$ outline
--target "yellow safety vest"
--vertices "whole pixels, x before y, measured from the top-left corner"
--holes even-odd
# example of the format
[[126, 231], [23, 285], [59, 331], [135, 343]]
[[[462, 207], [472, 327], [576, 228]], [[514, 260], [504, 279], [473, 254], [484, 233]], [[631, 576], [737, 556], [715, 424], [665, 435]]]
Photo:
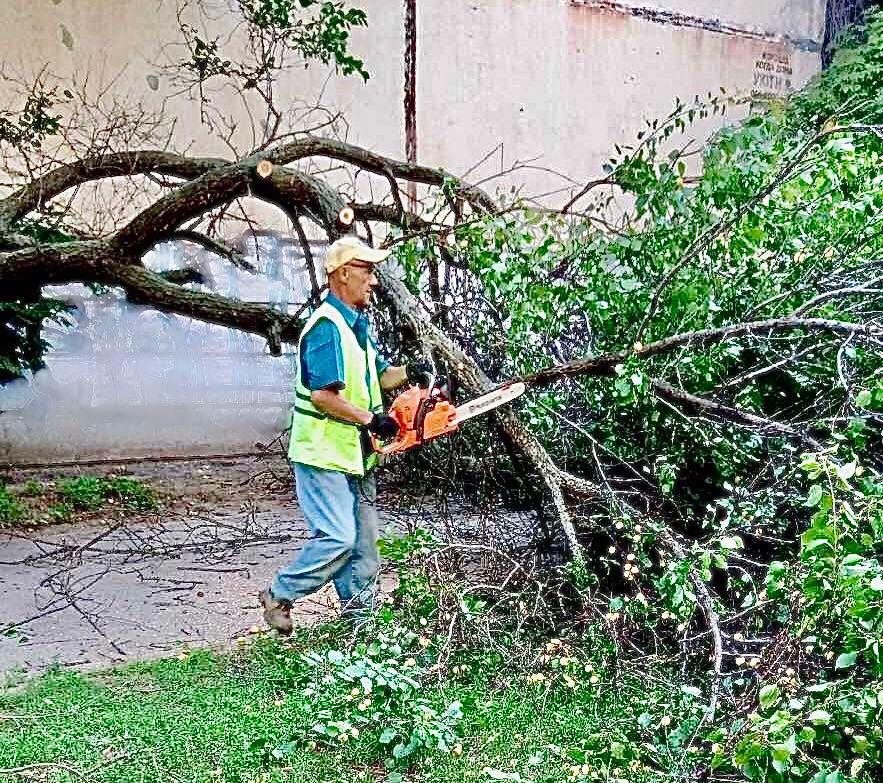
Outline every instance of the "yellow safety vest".
[[315, 467], [362, 476], [376, 465], [377, 457], [372, 452], [366, 459], [362, 450], [360, 426], [331, 418], [315, 407], [302, 375], [301, 352], [302, 341], [315, 324], [324, 317], [336, 325], [340, 336], [344, 367], [344, 388], [339, 392], [342, 397], [355, 406], [374, 412], [382, 412], [381, 389], [377, 372], [377, 356], [370, 338], [364, 350], [339, 309], [324, 301], [314, 312], [303, 328], [298, 343], [291, 434], [288, 455], [290, 461]]

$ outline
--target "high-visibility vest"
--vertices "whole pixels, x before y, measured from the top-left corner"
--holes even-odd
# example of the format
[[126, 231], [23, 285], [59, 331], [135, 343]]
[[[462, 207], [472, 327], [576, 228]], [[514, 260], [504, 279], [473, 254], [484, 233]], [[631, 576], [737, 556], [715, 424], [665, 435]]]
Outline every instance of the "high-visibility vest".
[[382, 412], [381, 389], [377, 372], [377, 355], [370, 338], [364, 350], [341, 312], [331, 304], [324, 302], [315, 311], [304, 326], [298, 344], [295, 380], [295, 396], [288, 456], [291, 461], [315, 467], [362, 476], [377, 464], [376, 454], [363, 455], [360, 426], [331, 418], [312, 403], [309, 390], [302, 375], [301, 349], [304, 338], [321, 319], [327, 319], [336, 325], [340, 336], [344, 367], [344, 387], [338, 394], [356, 407], [375, 412]]

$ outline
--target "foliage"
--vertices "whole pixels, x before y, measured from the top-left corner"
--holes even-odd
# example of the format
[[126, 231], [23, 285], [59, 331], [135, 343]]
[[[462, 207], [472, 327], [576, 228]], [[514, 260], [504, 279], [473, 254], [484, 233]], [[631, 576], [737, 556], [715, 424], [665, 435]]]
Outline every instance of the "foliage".
[[70, 320], [67, 316], [67, 307], [65, 303], [49, 298], [41, 298], [36, 301], [24, 301], [20, 299], [9, 301], [0, 301], [0, 385], [22, 376], [26, 372], [34, 372], [43, 367], [43, 355], [50, 346], [41, 336], [41, 327], [46, 320], [65, 325], [69, 324]]
[[[7, 110], [0, 111], [0, 145], [7, 144], [17, 148], [39, 150], [45, 138], [54, 135], [60, 128], [60, 116], [52, 111], [58, 102], [58, 98], [54, 89], [47, 89], [39, 81], [35, 88], [27, 97], [21, 111], [14, 113]], [[67, 92], [66, 98], [73, 97]]]
[[351, 650], [332, 649], [323, 655], [311, 652], [304, 654], [304, 660], [311, 670], [303, 696], [313, 707], [317, 722], [310, 727], [310, 735], [322, 742], [344, 742], [365, 732], [373, 732], [379, 745], [385, 747], [388, 767], [411, 763], [412, 755], [434, 752], [450, 753], [456, 744], [458, 724], [462, 718], [461, 705], [455, 701], [439, 709], [423, 696], [428, 672], [429, 656], [425, 653], [429, 640], [403, 628], [392, 626], [377, 633]]
[[22, 495], [28, 497], [39, 497], [44, 494], [45, 489], [42, 483], [34, 479], [28, 479], [25, 483], [22, 489]]
[[883, 566], [880, 561], [880, 543], [883, 530], [883, 478], [868, 474], [854, 461], [835, 460], [831, 455], [807, 455], [800, 466], [811, 482], [804, 505], [814, 511], [810, 527], [802, 534], [799, 560], [772, 562], [766, 580], [766, 593], [779, 613], [788, 617], [788, 643], [794, 651], [803, 648], [798, 667], [776, 672], [758, 688], [758, 709], [747, 716], [747, 721], [715, 736], [733, 751], [730, 759], [720, 750], [715, 759], [716, 766], [731, 761], [751, 780], [812, 780], [820, 783], [833, 774], [839, 781], [877, 775], [883, 768], [883, 703], [881, 685], [883, 678]]
[[5, 484], [0, 483], [0, 527], [20, 521], [24, 515], [24, 510], [19, 502], [9, 492]]
[[336, 71], [344, 75], [356, 74], [367, 80], [369, 75], [362, 61], [349, 51], [349, 41], [352, 28], [367, 25], [367, 16], [363, 10], [348, 7], [345, 2], [322, 0], [237, 0], [238, 11], [244, 23], [247, 46], [246, 57], [232, 53], [228, 57], [222, 50], [224, 36], [210, 36], [191, 24], [182, 23], [180, 28], [190, 57], [178, 66], [190, 74], [198, 86], [201, 101], [208, 102], [204, 87], [209, 80], [220, 78], [231, 81], [244, 91], [258, 91], [272, 89], [273, 74], [282, 69], [293, 54], [301, 57], [306, 65], [312, 61], [334, 65]]
[[[62, 301], [40, 295], [38, 289], [33, 287], [27, 292], [7, 292], [8, 299], [0, 302], [0, 385], [43, 368], [43, 354], [52, 346], [42, 338], [42, 326], [48, 321], [64, 326], [71, 325], [68, 306]], [[72, 237], [46, 221], [23, 219], [16, 224], [15, 229], [20, 235], [37, 241], [51, 243], [69, 241]], [[44, 123], [40, 125], [41, 135], [23, 139], [0, 138], [0, 145], [4, 140], [11, 144], [25, 144], [39, 148], [40, 140], [46, 136], [51, 136], [57, 129], [54, 125]]]
[[[354, 8], [346, 8], [345, 2], [329, 2], [325, 0], [275, 0], [241, 0], [241, 5], [249, 22], [262, 29], [274, 27], [284, 31], [286, 44], [300, 53], [306, 60], [316, 60], [325, 64], [334, 62], [336, 69], [344, 75], [359, 74], [365, 81], [369, 78], [363, 62], [348, 52], [349, 36], [352, 28], [367, 25], [367, 16], [364, 11]], [[307, 20], [300, 18], [304, 11], [312, 8], [318, 8], [318, 15]]]
[[6, 526], [48, 524], [70, 521], [79, 514], [95, 512], [112, 508], [127, 512], [144, 513], [155, 511], [159, 508], [159, 501], [152, 487], [139, 480], [123, 476], [98, 477], [94, 476], [83, 476], [75, 478], [60, 480], [56, 482], [42, 482], [32, 478], [20, 485], [0, 486], [0, 527]]
[[120, 503], [124, 508], [142, 512], [156, 510], [157, 501], [152, 489], [147, 485], [137, 480], [125, 477], [112, 477], [108, 478], [84, 476], [59, 482], [58, 495], [74, 510], [93, 511], [100, 509], [107, 503]]
[[821, 124], [831, 117], [843, 119], [858, 117], [869, 123], [880, 123], [883, 119], [883, 33], [883, 12], [877, 9], [868, 11], [863, 24], [847, 28], [830, 65], [808, 88], [803, 90], [794, 97], [795, 122]]

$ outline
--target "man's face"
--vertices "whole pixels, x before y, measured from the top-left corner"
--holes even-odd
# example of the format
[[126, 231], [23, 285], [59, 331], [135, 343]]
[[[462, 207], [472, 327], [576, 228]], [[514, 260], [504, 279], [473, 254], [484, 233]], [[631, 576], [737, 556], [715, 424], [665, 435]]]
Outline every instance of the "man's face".
[[369, 307], [372, 289], [379, 284], [375, 271], [375, 265], [367, 262], [356, 259], [341, 267], [340, 276], [343, 291], [348, 300], [349, 305], [363, 309]]

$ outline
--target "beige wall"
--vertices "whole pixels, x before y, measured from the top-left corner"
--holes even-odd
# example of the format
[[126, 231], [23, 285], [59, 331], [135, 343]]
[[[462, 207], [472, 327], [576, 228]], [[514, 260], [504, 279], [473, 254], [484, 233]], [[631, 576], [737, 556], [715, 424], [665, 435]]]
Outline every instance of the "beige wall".
[[[418, 0], [418, 135], [420, 160], [461, 173], [501, 143], [503, 164], [540, 157], [537, 162], [579, 179], [595, 175], [613, 143], [630, 139], [645, 119], [667, 113], [676, 95], [687, 97], [723, 87], [737, 93], [750, 92], [772, 61], [772, 77], [758, 84], [775, 92], [785, 90], [784, 76], [797, 87], [819, 69], [819, 55], [794, 41], [820, 40], [825, 0], [639, 0], [635, 2], [594, 2], [590, 0]], [[6, 64], [20, 71], [32, 71], [46, 63], [60, 74], [93, 72], [93, 84], [118, 77], [117, 88], [156, 107], [171, 89], [165, 79], [152, 91], [148, 77], [156, 76], [162, 45], [175, 39], [174, 0], [5, 0], [0, 46]], [[355, 33], [353, 47], [364, 59], [372, 76], [366, 85], [359, 78], [333, 78], [320, 66], [295, 73], [282, 90], [289, 99], [316, 100], [343, 112], [350, 124], [349, 139], [393, 155], [403, 155], [402, 68], [402, 3], [398, 0], [359, 0], [369, 15], [369, 28]], [[200, 128], [198, 107], [178, 98], [168, 108], [178, 118], [178, 146], [193, 143], [193, 151], [221, 154], [226, 150]], [[714, 32], [676, 22], [679, 14], [782, 37], [778, 40]], [[630, 15], [629, 7], [665, 11], [674, 21], [657, 21]], [[550, 177], [524, 176], [529, 188], [546, 188], [561, 182]], [[481, 171], [486, 175], [501, 164], [499, 155]], [[248, 147], [248, 133], [237, 137], [242, 148]], [[226, 0], [217, 0], [221, 24]]]
[[[441, 161], [457, 171], [469, 166], [498, 143], [504, 143], [506, 162], [543, 156], [538, 162], [579, 179], [595, 176], [615, 142], [632, 140], [645, 119], [663, 115], [671, 109], [676, 95], [687, 98], [723, 87], [740, 94], [752, 89], [757, 61], [770, 54], [789, 61], [795, 84], [801, 84], [818, 69], [818, 56], [780, 43], [669, 25], [578, 4], [521, 0], [486, 0], [482, 2], [422, 3], [419, 85], [420, 156], [426, 161]], [[764, 1], [732, 4], [767, 8], [775, 3]], [[822, 4], [804, 2], [809, 10]]]

